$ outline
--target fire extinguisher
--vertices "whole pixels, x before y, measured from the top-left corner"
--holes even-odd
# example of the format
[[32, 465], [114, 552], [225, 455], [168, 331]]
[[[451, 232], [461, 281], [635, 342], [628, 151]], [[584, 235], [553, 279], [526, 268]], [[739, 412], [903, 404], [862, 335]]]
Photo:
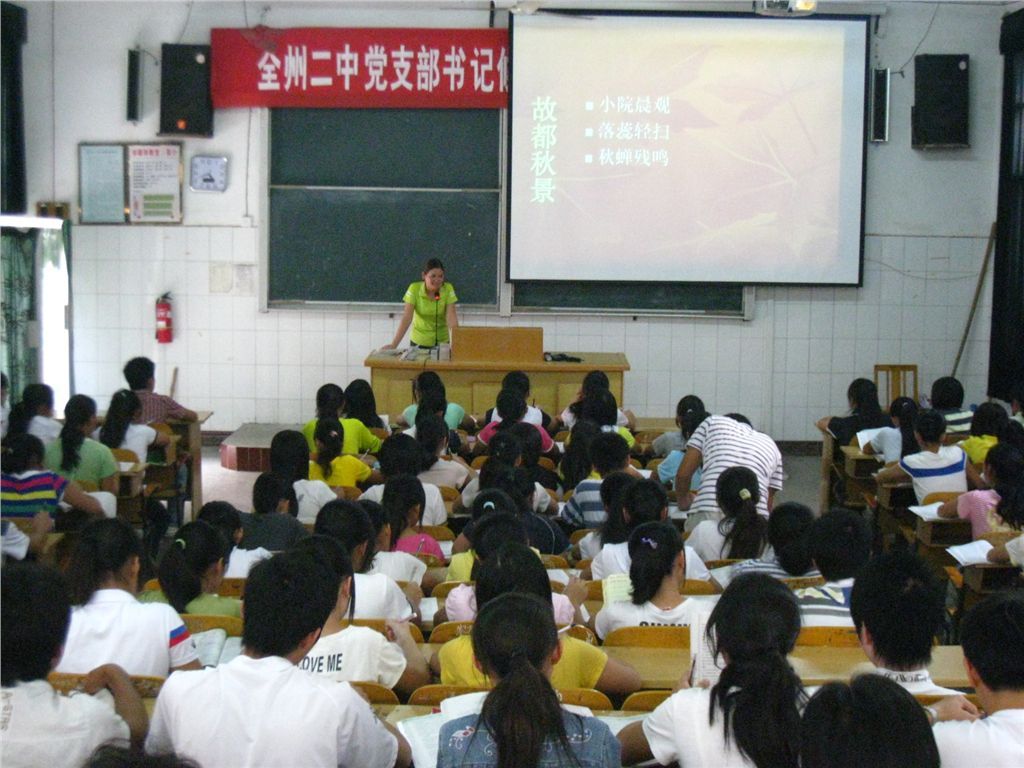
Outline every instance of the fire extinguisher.
[[173, 327], [172, 308], [170, 292], [167, 292], [159, 297], [156, 301], [156, 338], [157, 342], [162, 344], [169, 343], [173, 340]]

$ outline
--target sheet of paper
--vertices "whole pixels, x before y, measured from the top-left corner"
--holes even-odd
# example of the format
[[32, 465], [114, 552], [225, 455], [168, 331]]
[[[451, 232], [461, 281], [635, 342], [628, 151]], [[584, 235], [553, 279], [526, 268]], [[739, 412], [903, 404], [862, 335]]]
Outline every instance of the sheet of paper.
[[438, 598], [434, 597], [425, 597], [420, 600], [419, 606], [420, 616], [426, 619], [428, 618], [432, 620], [439, 607]]
[[551, 581], [563, 584], [567, 584], [569, 580], [569, 575], [567, 571], [563, 569], [547, 569], [547, 573], [550, 581]]
[[[723, 591], [731, 581], [735, 568], [734, 564], [710, 570], [711, 577], [722, 587]], [[689, 565], [689, 558], [687, 562]]]
[[216, 628], [192, 635], [201, 666], [217, 666], [228, 636], [224, 629]]
[[972, 565], [988, 564], [987, 553], [993, 548], [990, 542], [980, 539], [970, 543], [947, 548], [946, 551], [963, 566]]
[[631, 599], [632, 591], [632, 586], [628, 574], [623, 574], [613, 574], [605, 578], [602, 582], [602, 592], [603, 602], [607, 604], [612, 602], [627, 601]]
[[452, 555], [452, 551], [454, 542], [452, 541], [439, 541], [438, 543], [443, 554], [446, 558], [450, 559]]
[[709, 681], [712, 686], [717, 683], [722, 670], [717, 664], [710, 640], [705, 635], [705, 628], [715, 603], [709, 602], [706, 606], [702, 605], [700, 610], [696, 611], [692, 618], [690, 626], [690, 639], [691, 657], [693, 664], [692, 683], [696, 685], [703, 680]]
[[674, 504], [670, 504], [668, 507], [668, 517], [673, 520], [685, 520], [689, 514], [688, 511], [684, 511], [679, 509], [678, 505]]
[[447, 720], [441, 712], [417, 717], [404, 719], [398, 723], [397, 728], [407, 740], [411, 748], [413, 763], [417, 768], [436, 768], [439, 737], [441, 728]]
[[913, 513], [922, 519], [928, 521], [941, 519], [937, 511], [942, 507], [942, 502], [936, 502], [925, 506], [917, 505], [908, 507], [909, 511]]
[[242, 653], [242, 637], [227, 637], [218, 660], [218, 665], [228, 663]]
[[637, 472], [645, 479], [650, 479], [652, 475], [652, 470], [648, 469], [638, 469]]
[[617, 735], [621, 730], [632, 723], [641, 721], [648, 716], [648, 712], [640, 714], [624, 716], [606, 715], [598, 715], [597, 718], [608, 726], [613, 735]]
[[883, 428], [878, 428], [874, 429], [870, 429], [862, 430], [856, 433], [856, 437], [860, 450], [863, 452], [865, 448], [871, 441]]

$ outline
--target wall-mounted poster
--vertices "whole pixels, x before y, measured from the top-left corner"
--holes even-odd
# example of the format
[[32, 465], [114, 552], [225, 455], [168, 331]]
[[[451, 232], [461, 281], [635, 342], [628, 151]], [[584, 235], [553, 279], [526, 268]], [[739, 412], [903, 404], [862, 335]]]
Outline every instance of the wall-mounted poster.
[[79, 218], [81, 223], [124, 223], [126, 219], [125, 170], [124, 144], [79, 144]]
[[129, 220], [133, 223], [180, 223], [182, 219], [182, 143], [132, 144], [127, 145], [129, 208]]

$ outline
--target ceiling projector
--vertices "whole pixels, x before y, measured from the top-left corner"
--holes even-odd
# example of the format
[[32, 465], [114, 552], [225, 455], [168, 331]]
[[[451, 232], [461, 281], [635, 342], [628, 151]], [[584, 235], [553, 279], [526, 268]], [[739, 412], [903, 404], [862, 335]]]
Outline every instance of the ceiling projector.
[[754, 0], [753, 6], [754, 12], [760, 15], [786, 17], [808, 15], [814, 12], [817, 4], [816, 0]]

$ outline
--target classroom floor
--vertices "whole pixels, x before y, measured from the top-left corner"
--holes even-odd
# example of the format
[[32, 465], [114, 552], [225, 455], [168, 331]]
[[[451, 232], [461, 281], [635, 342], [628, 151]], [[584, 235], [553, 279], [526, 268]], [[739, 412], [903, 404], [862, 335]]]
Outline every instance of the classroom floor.
[[[251, 511], [251, 490], [258, 473], [232, 470], [221, 468], [218, 447], [207, 446], [203, 448], [203, 462], [204, 500], [226, 500], [242, 511]], [[783, 489], [776, 498], [776, 503], [787, 501], [797, 501], [806, 504], [816, 511], [820, 465], [820, 458], [816, 456], [797, 456], [783, 454], [783, 461], [786, 477]]]

